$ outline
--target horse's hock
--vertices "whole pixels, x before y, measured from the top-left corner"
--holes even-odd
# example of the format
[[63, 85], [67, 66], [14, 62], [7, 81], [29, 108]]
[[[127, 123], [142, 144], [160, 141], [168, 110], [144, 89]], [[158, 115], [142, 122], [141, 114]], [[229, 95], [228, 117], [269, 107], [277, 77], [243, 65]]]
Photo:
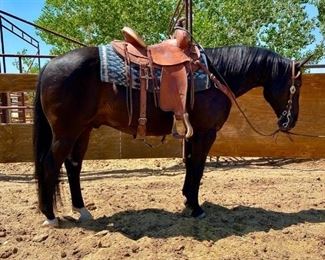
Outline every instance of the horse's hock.
[[[233, 108], [230, 117], [225, 125], [219, 133], [219, 137], [210, 151], [210, 155], [239, 156], [266, 157], [292, 157], [325, 158], [325, 139], [291, 136], [292, 142], [285, 134], [279, 134], [277, 138], [259, 136], [253, 132], [235, 108]], [[151, 148], [138, 141], [133, 140], [131, 136], [119, 132], [108, 127], [103, 127], [93, 131], [91, 140], [86, 159], [148, 158], [169, 157], [181, 157], [181, 145], [180, 141], [167, 137], [167, 143], [155, 148]], [[300, 114], [295, 131], [312, 134], [323, 134], [325, 122], [325, 94], [321, 87], [325, 85], [325, 74], [304, 74], [303, 79], [303, 85], [301, 89], [300, 108]], [[0, 124], [0, 162], [9, 162], [32, 161], [32, 124]], [[259, 129], [272, 130], [276, 127], [273, 123], [274, 115], [271, 109], [267, 108], [260, 89], [256, 89], [251, 91], [244, 96], [239, 98], [239, 101], [245, 109], [249, 117], [254, 118], [254, 122]], [[31, 74], [0, 74], [0, 92], [34, 91], [38, 75]], [[161, 138], [147, 138], [150, 143], [159, 144]], [[261, 114], [260, 111], [268, 111], [270, 112]]]

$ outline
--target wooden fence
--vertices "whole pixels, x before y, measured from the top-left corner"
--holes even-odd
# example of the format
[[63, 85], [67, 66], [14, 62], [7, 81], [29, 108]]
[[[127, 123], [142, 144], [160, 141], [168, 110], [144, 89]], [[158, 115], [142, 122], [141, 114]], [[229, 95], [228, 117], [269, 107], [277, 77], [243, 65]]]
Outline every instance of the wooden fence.
[[[210, 155], [266, 157], [290, 157], [325, 158], [325, 138], [313, 138], [292, 136], [291, 139], [281, 133], [276, 138], [260, 136], [253, 132], [247, 123], [239, 113], [236, 107], [233, 107], [230, 117], [225, 125], [219, 133], [217, 140], [210, 151]], [[86, 159], [144, 158], [167, 157], [181, 157], [181, 142], [167, 136], [167, 143], [155, 148], [151, 148], [129, 136], [105, 126], [93, 131]], [[301, 91], [300, 116], [297, 125], [294, 130], [295, 132], [311, 134], [325, 134], [325, 74], [305, 74], [303, 78], [303, 86]], [[0, 162], [32, 161], [32, 142], [31, 138], [32, 128], [31, 124], [0, 124]], [[276, 127], [276, 118], [273, 112], [263, 98], [261, 88], [257, 88], [238, 99], [240, 104], [257, 128], [266, 132], [272, 132]], [[0, 92], [33, 91], [36, 80], [36, 75], [26, 74], [0, 74]], [[148, 142], [159, 144], [161, 138], [148, 138]]]

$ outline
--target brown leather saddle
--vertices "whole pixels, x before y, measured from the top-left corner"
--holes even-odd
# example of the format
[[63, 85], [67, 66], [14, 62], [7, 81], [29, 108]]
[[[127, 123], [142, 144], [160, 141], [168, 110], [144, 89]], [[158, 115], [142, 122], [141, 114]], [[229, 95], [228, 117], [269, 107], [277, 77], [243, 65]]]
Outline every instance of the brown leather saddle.
[[[188, 89], [188, 75], [196, 69], [193, 62], [199, 59], [199, 51], [197, 47], [191, 44], [190, 37], [186, 31], [180, 29], [176, 29], [172, 38], [157, 44], [147, 46], [140, 36], [129, 27], [124, 27], [122, 31], [125, 41], [114, 41], [111, 43], [116, 52], [125, 59], [125, 65], [130, 67], [131, 63], [140, 65], [140, 114], [137, 134], [137, 138], [144, 139], [146, 135], [146, 104], [148, 84], [148, 80], [151, 79], [155, 82], [154, 68], [161, 68], [160, 91], [156, 87], [154, 93], [156, 105], [158, 100], [160, 108], [164, 111], [172, 111], [174, 114], [175, 121], [173, 131], [176, 136], [188, 138], [192, 136], [193, 130], [188, 119], [188, 115], [186, 111], [186, 100]], [[130, 124], [132, 115], [129, 112], [129, 122]]]

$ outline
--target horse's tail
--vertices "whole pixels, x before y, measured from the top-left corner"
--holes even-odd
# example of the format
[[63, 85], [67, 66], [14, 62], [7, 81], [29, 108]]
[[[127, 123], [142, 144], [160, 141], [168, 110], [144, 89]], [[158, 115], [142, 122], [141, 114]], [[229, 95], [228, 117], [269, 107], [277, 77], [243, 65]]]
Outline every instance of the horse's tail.
[[[46, 198], [46, 191], [44, 188], [46, 183], [44, 168], [44, 160], [48, 153], [52, 142], [52, 133], [50, 125], [44, 113], [41, 102], [41, 82], [43, 73], [46, 66], [44, 68], [40, 71], [36, 88], [36, 92], [34, 102], [34, 115], [33, 138], [34, 162], [35, 167], [35, 171], [34, 176], [37, 182], [38, 192], [39, 208], [42, 209], [44, 205], [43, 206], [43, 202], [51, 198]], [[57, 182], [53, 185], [57, 185], [58, 181]]]

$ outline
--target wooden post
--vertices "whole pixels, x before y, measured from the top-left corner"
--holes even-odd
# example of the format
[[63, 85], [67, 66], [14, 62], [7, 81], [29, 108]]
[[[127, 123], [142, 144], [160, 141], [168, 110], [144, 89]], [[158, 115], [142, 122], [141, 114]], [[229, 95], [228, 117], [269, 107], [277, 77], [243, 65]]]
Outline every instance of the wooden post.
[[[0, 114], [0, 123], [9, 123], [9, 114], [7, 109], [1, 109]], [[0, 93], [0, 105], [3, 106], [8, 106], [8, 94], [6, 93]]]

